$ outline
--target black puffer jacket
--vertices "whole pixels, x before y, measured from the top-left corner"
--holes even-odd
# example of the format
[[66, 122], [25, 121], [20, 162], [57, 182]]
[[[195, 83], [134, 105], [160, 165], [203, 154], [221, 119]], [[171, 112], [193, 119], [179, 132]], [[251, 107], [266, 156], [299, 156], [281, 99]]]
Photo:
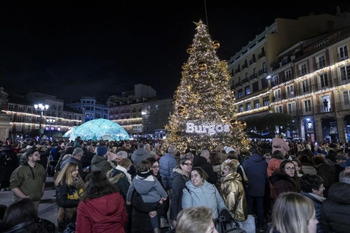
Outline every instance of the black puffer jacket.
[[170, 219], [172, 220], [176, 220], [178, 214], [182, 209], [182, 198], [183, 190], [185, 187], [185, 183], [189, 180], [189, 176], [190, 175], [186, 174], [179, 166], [173, 170], [174, 172], [174, 176], [172, 186], [172, 197], [170, 209]]
[[217, 178], [217, 174], [218, 173], [214, 172], [212, 164], [209, 163], [206, 158], [203, 157], [199, 155], [195, 155], [197, 156], [194, 156], [193, 165], [193, 167], [200, 167], [208, 174], [208, 178], [207, 181], [212, 184], [216, 184]]
[[322, 224], [324, 232], [345, 233], [350, 233], [350, 217], [349, 219], [350, 213], [350, 184], [343, 183], [339, 182], [332, 185], [329, 190], [327, 200], [323, 203], [322, 208]]

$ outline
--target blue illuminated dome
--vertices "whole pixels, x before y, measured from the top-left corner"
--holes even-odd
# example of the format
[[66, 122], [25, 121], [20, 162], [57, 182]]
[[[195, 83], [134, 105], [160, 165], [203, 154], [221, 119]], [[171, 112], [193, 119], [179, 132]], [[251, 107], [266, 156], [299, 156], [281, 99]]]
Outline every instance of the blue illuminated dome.
[[123, 140], [128, 140], [129, 136], [127, 132], [117, 123], [106, 119], [99, 119], [91, 120], [81, 125], [70, 130], [63, 135], [63, 137], [69, 137], [70, 140], [75, 140], [76, 137], [80, 136], [82, 140], [91, 140], [95, 141], [100, 140], [107, 140], [111, 141], [112, 140], [116, 141]]

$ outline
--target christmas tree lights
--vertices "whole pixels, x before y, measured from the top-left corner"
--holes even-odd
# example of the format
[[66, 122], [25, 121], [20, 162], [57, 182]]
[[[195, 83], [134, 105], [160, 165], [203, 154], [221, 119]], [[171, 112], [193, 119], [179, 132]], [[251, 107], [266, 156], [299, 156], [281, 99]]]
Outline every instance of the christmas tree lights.
[[175, 144], [182, 153], [187, 149], [199, 151], [203, 149], [208, 149], [213, 150], [219, 147], [229, 146], [234, 147], [238, 146], [244, 149], [247, 149], [249, 142], [244, 131], [246, 126], [245, 122], [237, 121], [234, 104], [235, 100], [233, 91], [230, 90], [229, 83], [230, 76], [227, 69], [228, 67], [226, 61], [220, 61], [215, 51], [220, 47], [219, 41], [212, 41], [205, 25], [200, 20], [196, 25], [196, 33], [192, 44], [186, 49], [190, 56], [182, 68], [182, 78], [180, 84], [174, 94], [174, 112], [169, 118], [169, 122], [166, 128], [169, 133], [167, 140], [169, 144]]

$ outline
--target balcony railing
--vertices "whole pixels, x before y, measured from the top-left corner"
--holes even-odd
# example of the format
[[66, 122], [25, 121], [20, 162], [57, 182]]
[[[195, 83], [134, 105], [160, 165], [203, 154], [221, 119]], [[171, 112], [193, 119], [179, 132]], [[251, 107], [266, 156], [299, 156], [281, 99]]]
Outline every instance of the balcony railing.
[[255, 73], [255, 74], [250, 75], [249, 78], [251, 80], [253, 80], [259, 76]]
[[265, 57], [265, 55], [266, 55], [264, 51], [262, 53], [258, 54], [258, 59], [263, 58], [261, 57]]

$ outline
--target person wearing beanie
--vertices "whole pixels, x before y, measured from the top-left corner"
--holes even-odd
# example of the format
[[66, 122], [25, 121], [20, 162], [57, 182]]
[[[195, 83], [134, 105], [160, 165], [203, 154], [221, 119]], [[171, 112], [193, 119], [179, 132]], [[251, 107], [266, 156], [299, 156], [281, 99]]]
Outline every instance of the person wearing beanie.
[[96, 149], [96, 155], [100, 156], [104, 156], [107, 152], [107, 147], [105, 146], [98, 146]]
[[235, 152], [235, 150], [231, 147], [225, 146], [224, 149], [225, 153], [227, 154], [232, 151]]
[[113, 168], [109, 161], [107, 159], [107, 153], [109, 153], [106, 146], [98, 146], [96, 149], [96, 156], [95, 154], [91, 161], [91, 170], [92, 172], [96, 171], [100, 171], [104, 174], [105, 174], [110, 170]]

